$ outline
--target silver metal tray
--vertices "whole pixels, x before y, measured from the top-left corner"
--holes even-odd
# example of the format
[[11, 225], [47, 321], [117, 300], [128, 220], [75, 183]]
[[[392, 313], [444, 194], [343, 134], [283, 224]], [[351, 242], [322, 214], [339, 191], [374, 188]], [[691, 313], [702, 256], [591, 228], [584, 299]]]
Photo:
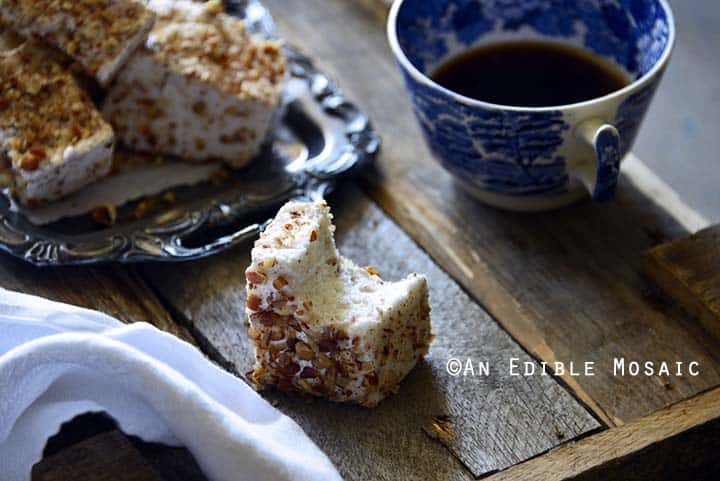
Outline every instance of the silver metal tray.
[[[256, 236], [277, 207], [288, 200], [321, 198], [334, 188], [339, 181], [355, 172], [378, 151], [380, 143], [365, 114], [343, 96], [335, 84], [314, 66], [311, 60], [292, 47], [286, 47], [293, 84], [301, 94], [288, 102], [263, 152], [248, 168], [234, 172], [220, 184], [209, 182], [195, 186], [174, 189], [177, 201], [138, 220], [121, 221], [108, 228], [100, 228], [86, 215], [66, 219], [44, 226], [36, 226], [12, 209], [9, 199], [0, 197], [0, 250], [38, 266], [56, 266], [113, 262], [184, 261], [213, 255]], [[271, 36], [274, 31], [272, 19], [259, 2], [228, 2], [230, 12], [246, 18], [253, 31]], [[127, 218], [132, 204], [119, 209], [118, 219]]]

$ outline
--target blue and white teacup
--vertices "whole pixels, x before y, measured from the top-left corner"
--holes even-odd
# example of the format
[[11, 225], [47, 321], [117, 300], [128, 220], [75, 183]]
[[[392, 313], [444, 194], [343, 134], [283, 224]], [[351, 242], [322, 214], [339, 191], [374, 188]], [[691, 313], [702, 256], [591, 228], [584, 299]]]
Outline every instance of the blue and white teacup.
[[[666, 67], [674, 44], [675, 28], [672, 13], [665, 0], [396, 0], [390, 13], [388, 29], [389, 41], [403, 72], [416, 114], [433, 153], [461, 184], [482, 201], [500, 208], [525, 211], [547, 210], [574, 202], [589, 193], [595, 201], [610, 200], [615, 194], [621, 160], [631, 149], [641, 123]], [[507, 41], [532, 39], [547, 40], [582, 47], [611, 61], [635, 80], [627, 87], [602, 97], [575, 104], [542, 108], [513, 107], [489, 103], [466, 97], [442, 87], [430, 78], [435, 69], [451, 58], [474, 47]]]

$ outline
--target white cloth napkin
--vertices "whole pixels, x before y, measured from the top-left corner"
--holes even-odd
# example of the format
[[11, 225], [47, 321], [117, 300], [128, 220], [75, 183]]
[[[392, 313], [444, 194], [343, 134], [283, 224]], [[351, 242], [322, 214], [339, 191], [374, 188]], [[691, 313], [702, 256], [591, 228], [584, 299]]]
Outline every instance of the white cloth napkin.
[[113, 417], [124, 432], [148, 441], [188, 447], [206, 475], [212, 481], [310, 480], [315, 481], [342, 479], [325, 454], [308, 438], [297, 424], [274, 408], [242, 381], [215, 366], [191, 345], [144, 323], [127, 325], [101, 313], [0, 289], [0, 478], [4, 481], [29, 481], [32, 466], [40, 459], [47, 438], [55, 434], [62, 423], [81, 413], [104, 411]]

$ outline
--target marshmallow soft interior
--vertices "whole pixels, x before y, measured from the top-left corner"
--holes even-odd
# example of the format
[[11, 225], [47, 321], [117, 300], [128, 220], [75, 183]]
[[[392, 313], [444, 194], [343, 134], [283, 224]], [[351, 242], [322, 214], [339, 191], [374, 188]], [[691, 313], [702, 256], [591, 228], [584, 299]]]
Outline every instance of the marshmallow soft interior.
[[426, 278], [415, 273], [398, 282], [384, 282], [373, 268], [361, 268], [339, 254], [334, 241], [334, 228], [329, 208], [325, 203], [290, 202], [283, 207], [255, 245], [252, 254], [252, 265], [247, 269], [249, 332], [255, 346], [256, 360], [253, 378], [258, 384], [276, 386], [283, 390], [304, 392], [338, 401], [345, 401], [373, 407], [389, 394], [396, 391], [399, 383], [426, 353], [432, 340]]

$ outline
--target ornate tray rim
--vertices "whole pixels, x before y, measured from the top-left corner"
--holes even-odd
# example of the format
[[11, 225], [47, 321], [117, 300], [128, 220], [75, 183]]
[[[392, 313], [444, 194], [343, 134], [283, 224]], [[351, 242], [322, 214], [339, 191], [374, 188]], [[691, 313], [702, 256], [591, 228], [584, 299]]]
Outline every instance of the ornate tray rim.
[[[313, 61], [294, 47], [286, 46], [285, 51], [288, 56], [291, 78], [305, 82], [318, 111], [343, 125], [345, 148], [339, 156], [309, 160], [299, 168], [303, 179], [292, 189], [259, 199], [250, 199], [239, 192], [235, 198], [219, 201], [215, 200], [204, 206], [189, 210], [178, 218], [174, 218], [165, 223], [155, 223], [127, 233], [120, 233], [110, 228], [91, 235], [92, 239], [83, 241], [82, 236], [55, 235], [44, 227], [35, 226], [17, 213], [0, 213], [0, 250], [37, 266], [62, 266], [110, 263], [167, 262], [187, 261], [214, 255], [257, 236], [267, 223], [242, 224], [239, 220], [249, 211], [293, 199], [321, 199], [334, 188], [340, 180], [354, 173], [363, 165], [369, 162], [380, 148], [380, 139], [373, 129], [367, 116], [345, 97], [335, 83], [325, 74], [317, 69]], [[252, 0], [244, 3], [228, 2], [231, 9], [241, 8], [245, 13], [251, 30], [269, 36], [274, 34], [274, 25], [268, 12], [259, 2]], [[211, 227], [233, 225], [237, 223], [238, 227], [232, 233], [216, 237], [199, 246], [186, 246], [183, 241], [189, 236]]]

